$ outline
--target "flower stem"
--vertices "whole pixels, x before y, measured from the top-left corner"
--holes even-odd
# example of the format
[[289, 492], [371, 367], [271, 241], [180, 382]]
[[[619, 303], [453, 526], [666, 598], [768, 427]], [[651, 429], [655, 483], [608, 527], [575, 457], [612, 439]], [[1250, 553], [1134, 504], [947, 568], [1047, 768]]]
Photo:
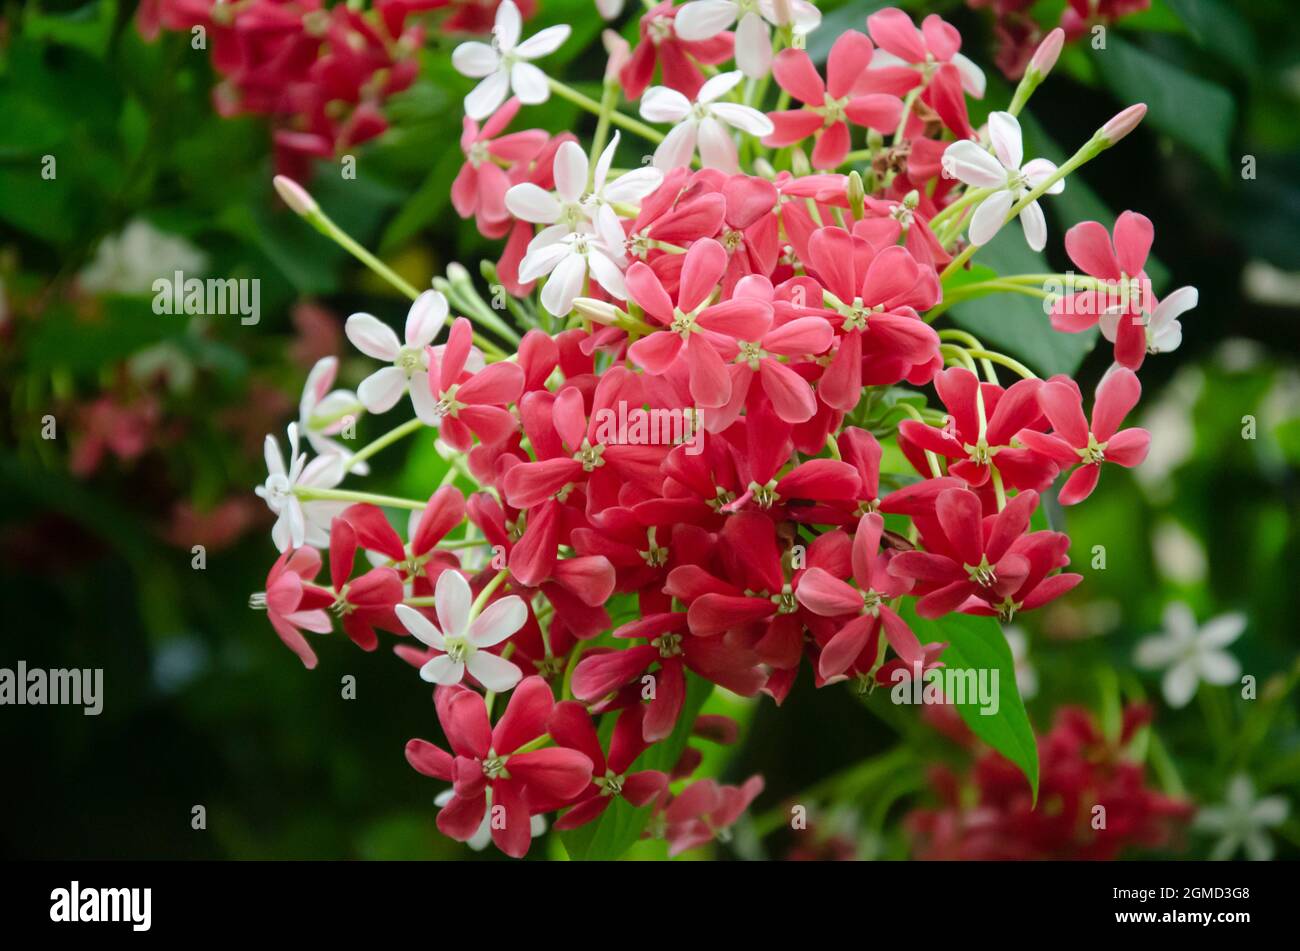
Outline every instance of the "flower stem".
[[[601, 104], [592, 98], [553, 78], [548, 77], [549, 87], [553, 93], [598, 116], [602, 113]], [[610, 122], [657, 144], [664, 140], [664, 134], [641, 122], [617, 111], [609, 111], [608, 116]]]
[[420, 510], [426, 507], [427, 502], [423, 501], [349, 490], [317, 488], [299, 486], [294, 488], [294, 494], [302, 501], [341, 501], [372, 504], [383, 507], [401, 508], [411, 510]]
[[386, 447], [423, 427], [424, 423], [417, 418], [413, 418], [382, 435], [356, 452], [349, 460], [346, 466], [346, 470], [351, 470], [356, 464], [367, 459]]
[[468, 621], [472, 622], [483, 610], [491, 596], [505, 581], [509, 575], [509, 569], [501, 569], [485, 586], [471, 606], [468, 617]]

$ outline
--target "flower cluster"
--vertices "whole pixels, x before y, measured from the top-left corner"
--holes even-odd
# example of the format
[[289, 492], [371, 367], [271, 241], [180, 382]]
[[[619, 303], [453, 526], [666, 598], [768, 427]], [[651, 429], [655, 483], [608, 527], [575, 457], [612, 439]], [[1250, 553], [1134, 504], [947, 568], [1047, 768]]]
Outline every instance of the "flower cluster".
[[[259, 491], [279, 517], [274, 537], [281, 551], [262, 599], [280, 636], [310, 667], [316, 660], [302, 632], [327, 630], [331, 609], [358, 646], [374, 649], [378, 631], [414, 636], [397, 650], [430, 683], [450, 750], [414, 739], [406, 754], [419, 772], [453, 784], [437, 825], [462, 842], [490, 837], [511, 856], [527, 851], [536, 817], [562, 809], [561, 830], [593, 820], [616, 798], [650, 811], [646, 829], [682, 849], [702, 844], [736, 819], [762, 782], [729, 789], [704, 780], [680, 789], [692, 757], [643, 768], [642, 751], [691, 732], [696, 684], [784, 701], [805, 665], [818, 686], [847, 681], [862, 689], [943, 663], [945, 642], [917, 633], [954, 612], [1010, 619], [1070, 591], [1082, 578], [1067, 571], [1069, 537], [1046, 526], [1039, 499], [1058, 485], [1061, 504], [1085, 500], [1106, 466], [1140, 464], [1150, 437], [1122, 423], [1139, 399], [1142, 355], [1167, 345], [1172, 324], [1144, 287], [1151, 224], [1139, 215], [1122, 216], [1113, 242], [1098, 222], [1071, 229], [1065, 246], [1088, 276], [1079, 293], [1057, 300], [1050, 321], [1066, 333], [1108, 327], [1117, 358], [1086, 414], [1082, 389], [1066, 375], [1045, 380], [962, 330], [932, 325], [952, 299], [1019, 290], [1040, 296], [1032, 274], [971, 282], [964, 266], [1003, 225], [1017, 218], [1035, 249], [1050, 238], [1039, 198], [1061, 191], [1067, 174], [1129, 133], [1144, 111], [1132, 106], [1091, 136], [1066, 165], [1025, 159], [1016, 111], [1051, 68], [1056, 35], [1006, 110], [974, 129], [966, 101], [985, 89], [954, 28], [935, 15], [917, 26], [901, 10], [882, 10], [835, 39], [823, 70], [801, 46], [817, 12], [807, 4], [663, 3], [643, 13], [637, 50], [607, 36], [610, 61], [601, 103], [543, 74], [537, 62], [569, 36], [556, 26], [523, 40], [518, 8], [502, 0], [491, 43], [465, 43], [452, 62], [477, 83], [468, 96], [453, 207], [506, 246], [500, 261], [483, 268], [508, 290], [509, 324], [479, 296], [463, 267], [413, 297], [402, 337], [373, 315], [353, 315], [346, 335], [360, 351], [383, 364], [356, 392], [331, 393], [318, 377], [309, 412], [291, 430], [289, 460], [268, 436], [269, 479]], [[339, 488], [375, 452], [415, 432], [438, 440], [450, 468], [425, 501]], [[557, 94], [599, 117], [589, 149], [567, 131], [508, 130], [527, 106]], [[386, 414], [407, 397], [414, 417], [355, 453], [325, 438], [344, 413]], [[278, 180], [284, 199], [327, 236], [338, 230], [300, 187]], [[647, 162], [616, 166], [624, 133], [655, 147]], [[620, 87], [636, 97], [640, 119], [616, 109]], [[411, 512], [405, 536], [390, 524], [384, 509]], [[899, 398], [932, 386], [939, 403]], [[513, 691], [494, 726], [494, 700]], [[329, 548], [329, 583], [315, 577]], [[318, 456], [300, 452], [304, 433]]]
[[[424, 41], [424, 27], [408, 22], [414, 14], [450, 5], [448, 0], [377, 0], [368, 13], [344, 3], [328, 6], [320, 0], [144, 0], [136, 15], [141, 34], [151, 40], [163, 29], [203, 37], [201, 49], [210, 49], [212, 66], [222, 78], [213, 91], [214, 106], [221, 116], [255, 114], [271, 117], [275, 121], [274, 141], [277, 169], [285, 174], [306, 177], [314, 160], [332, 158], [383, 133], [389, 126], [382, 110], [386, 98], [409, 87], [419, 73], [416, 54]], [[478, 27], [477, 18], [461, 22], [461, 29]]]
[[1159, 848], [1187, 826], [1195, 810], [1190, 802], [1164, 795], [1147, 786], [1141, 763], [1125, 758], [1125, 752], [1150, 717], [1150, 708], [1135, 705], [1125, 709], [1119, 736], [1108, 738], [1085, 709], [1062, 707], [1050, 732], [1040, 740], [1041, 775], [1040, 800], [1036, 808], [1015, 767], [992, 750], [979, 755], [964, 780], [945, 766], [932, 769], [932, 786], [944, 804], [937, 808], [914, 810], [907, 818], [917, 857], [934, 860], [1113, 860], [1126, 850]]

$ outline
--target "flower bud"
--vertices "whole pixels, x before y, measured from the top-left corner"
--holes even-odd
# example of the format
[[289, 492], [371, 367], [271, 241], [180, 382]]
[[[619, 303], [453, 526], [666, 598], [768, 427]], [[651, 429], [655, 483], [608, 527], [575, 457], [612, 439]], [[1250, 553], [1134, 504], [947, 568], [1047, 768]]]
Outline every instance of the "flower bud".
[[573, 307], [581, 316], [594, 322], [606, 325], [618, 325], [627, 315], [620, 309], [608, 302], [592, 298], [578, 297], [573, 302]]
[[856, 169], [849, 173], [846, 191], [846, 195], [849, 206], [855, 217], [861, 218], [864, 213], [865, 188], [861, 175]]
[[1112, 146], [1133, 131], [1142, 120], [1148, 110], [1145, 103], [1138, 103], [1123, 110], [1107, 122], [1097, 133], [1098, 137], [1103, 140], [1106, 146]]
[[273, 178], [274, 188], [285, 203], [294, 213], [302, 217], [310, 217], [320, 213], [320, 209], [316, 202], [308, 192], [300, 185], [289, 177], [282, 175], [278, 175]]
[[619, 74], [630, 59], [630, 45], [623, 37], [613, 30], [607, 29], [602, 32], [602, 42], [608, 56], [604, 77], [605, 83], [615, 83], [619, 81]]
[[1057, 61], [1063, 47], [1065, 36], [1064, 31], [1058, 27], [1051, 31], [1038, 46], [1029, 63], [1028, 70], [1036, 73], [1040, 79], [1045, 77], [1050, 73]]

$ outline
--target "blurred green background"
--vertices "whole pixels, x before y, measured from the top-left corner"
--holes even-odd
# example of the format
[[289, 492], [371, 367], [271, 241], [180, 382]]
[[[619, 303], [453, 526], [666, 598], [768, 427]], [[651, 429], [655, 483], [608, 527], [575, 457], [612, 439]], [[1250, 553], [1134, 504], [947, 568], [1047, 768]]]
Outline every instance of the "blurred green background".
[[[2, 852], [16, 858], [474, 858], [433, 830], [435, 787], [406, 766], [401, 749], [410, 736], [437, 736], [429, 690], [385, 647], [365, 655], [339, 634], [316, 642], [321, 666], [306, 672], [247, 603], [273, 560], [268, 516], [250, 490], [262, 480], [261, 437], [293, 419], [306, 371], [318, 356], [340, 354], [342, 383], [354, 386], [367, 369], [341, 338], [342, 318], [363, 309], [398, 324], [407, 306], [273, 200], [267, 124], [213, 113], [208, 57], [176, 33], [146, 44], [135, 29], [131, 1], [0, 3], [0, 543], [1, 667], [104, 667], [106, 700], [99, 718], [68, 707], [0, 707]], [[1184, 319], [1184, 346], [1144, 364], [1141, 422], [1154, 432], [1151, 459], [1135, 474], [1109, 468], [1093, 498], [1063, 515], [1083, 584], [1068, 598], [1017, 622], [1038, 687], [1027, 705], [1040, 731], [1066, 702], [1112, 717], [1123, 701], [1149, 700], [1165, 757], [1148, 771], [1153, 783], [1204, 804], [1220, 801], [1233, 774], [1292, 801], [1291, 816], [1271, 832], [1280, 856], [1300, 856], [1300, 721], [1297, 717], [1297, 523], [1300, 411], [1300, 39], [1287, 1], [1157, 0], [1107, 28], [1105, 50], [1077, 41], [1029, 105], [1028, 154], [1068, 153], [1124, 104], [1146, 100], [1151, 113], [1136, 134], [1071, 178], [1066, 194], [1049, 202], [1049, 265], [1068, 268], [1059, 237], [1070, 224], [1132, 208], [1155, 221], [1158, 290], [1197, 285], [1201, 304]], [[419, 286], [448, 264], [497, 253], [448, 204], [466, 81], [452, 72], [447, 52], [460, 40], [431, 32], [416, 85], [389, 102], [390, 131], [358, 150], [355, 181], [321, 161], [310, 188], [332, 217]], [[764, 817], [820, 782], [898, 747], [901, 729], [872, 714], [844, 687], [814, 692], [807, 670], [785, 707], [715, 698], [710, 708], [744, 722], [736, 748], [709, 748], [703, 770], [733, 781], [761, 771], [768, 788], [732, 842], [696, 855], [781, 857], [789, 843], [765, 833]], [[1259, 681], [1259, 700], [1205, 685], [1189, 707], [1173, 711], [1160, 697], [1159, 678], [1134, 669], [1132, 651], [1174, 601], [1186, 602], [1201, 622], [1231, 610], [1248, 615], [1247, 632], [1230, 650]], [[915, 721], [901, 726], [905, 750], [879, 776], [812, 796], [865, 857], [909, 854], [901, 816], [929, 799], [924, 767], [958, 756], [935, 732]], [[132, 244], [177, 239], [204, 255], [209, 274], [261, 279], [261, 323], [157, 316], [115, 256]], [[1110, 363], [1108, 346], [1083, 355], [1077, 339], [1053, 337], [1040, 313], [998, 299], [991, 309], [956, 309], [956, 320], [1043, 371], [1074, 370], [1087, 393]], [[535, 24], [574, 23], [574, 36], [549, 63], [589, 92], [598, 88], [604, 56], [587, 55], [601, 26], [589, 0], [542, 0]], [[993, 66], [997, 38], [989, 11], [941, 2], [901, 5], [949, 17], [989, 76], [988, 108], [1003, 106], [1012, 86]], [[431, 444], [414, 443], [378, 457], [373, 490], [425, 495], [444, 470]], [[808, 44], [815, 55], [883, 2], [821, 3], [827, 22]], [[518, 127], [589, 130], [588, 118], [557, 101], [526, 111]], [[1047, 271], [1001, 238], [987, 259], [1018, 270]], [[1205, 856], [1214, 837], [1191, 833], [1168, 854]], [[1054, 24], [1064, 1], [1027, 5], [1037, 22]], [[193, 806], [206, 807], [207, 829], [191, 829]], [[54, 181], [39, 176], [44, 155], [59, 163]], [[206, 546], [206, 568], [192, 568], [192, 545]], [[356, 699], [343, 699], [342, 677], [356, 677]], [[1095, 545], [1106, 548], [1105, 570], [1091, 568]], [[55, 419], [57, 438], [41, 438], [47, 415]]]

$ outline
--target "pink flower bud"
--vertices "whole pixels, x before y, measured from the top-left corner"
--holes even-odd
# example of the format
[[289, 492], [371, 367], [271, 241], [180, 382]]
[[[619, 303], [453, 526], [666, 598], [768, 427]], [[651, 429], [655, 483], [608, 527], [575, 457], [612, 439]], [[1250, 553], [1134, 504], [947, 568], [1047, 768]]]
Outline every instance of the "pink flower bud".
[[1048, 75], [1056, 63], [1064, 43], [1066, 33], [1059, 27], [1051, 31], [1038, 46], [1029, 64], [1029, 69], [1035, 72], [1041, 77]]
[[606, 29], [602, 33], [602, 42], [608, 55], [608, 60], [604, 77], [607, 82], [615, 81], [630, 58], [630, 45], [623, 37], [613, 30]]
[[1098, 132], [1109, 146], [1115, 144], [1135, 129], [1147, 112], [1147, 106], [1143, 103], [1138, 103], [1123, 110], [1107, 122]]
[[284, 175], [276, 175], [273, 180], [273, 185], [281, 198], [297, 215], [305, 217], [319, 212], [319, 207], [312, 197], [301, 185]]

